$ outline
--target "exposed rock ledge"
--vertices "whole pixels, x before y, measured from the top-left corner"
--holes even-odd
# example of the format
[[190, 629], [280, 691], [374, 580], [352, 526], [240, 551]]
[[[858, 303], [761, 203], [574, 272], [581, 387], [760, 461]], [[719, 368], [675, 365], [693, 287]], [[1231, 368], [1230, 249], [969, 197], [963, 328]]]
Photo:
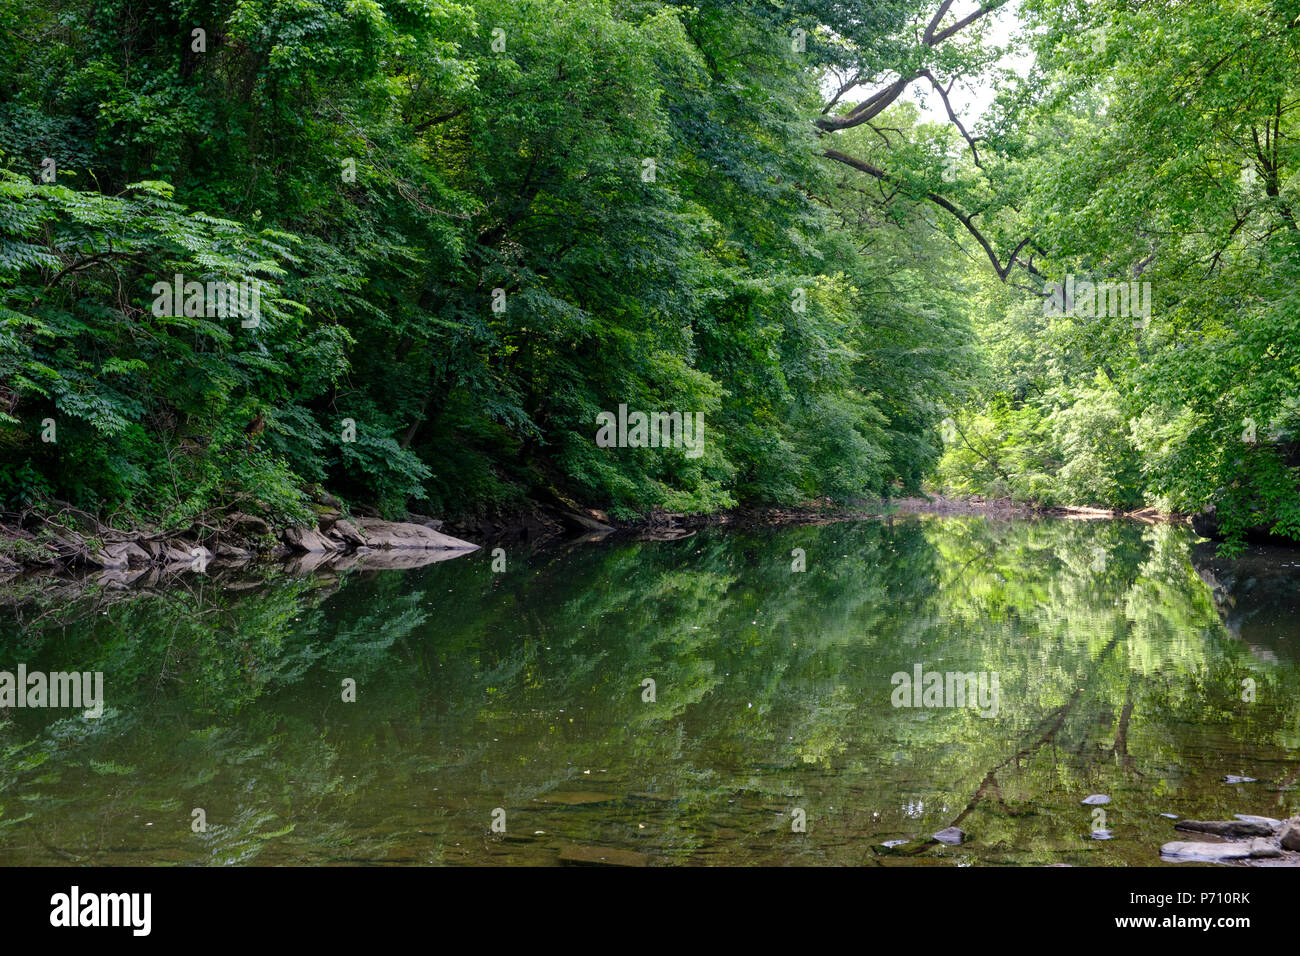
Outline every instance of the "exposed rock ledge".
[[110, 574], [154, 570], [177, 572], [205, 570], [209, 564], [234, 567], [262, 557], [287, 561], [294, 572], [313, 571], [327, 566], [339, 570], [360, 564], [370, 568], [407, 568], [453, 558], [478, 550], [479, 546], [440, 532], [441, 522], [426, 518], [422, 524], [357, 517], [346, 519], [334, 508], [318, 508], [319, 524], [309, 527], [287, 527], [276, 534], [261, 518], [239, 513], [228, 515], [217, 528], [206, 525], [187, 536], [145, 531], [124, 531], [103, 526], [90, 515], [69, 509], [55, 520], [42, 518], [32, 527], [0, 525], [0, 578], [34, 568], [59, 573], [84, 569]]
[[311, 553], [351, 550], [354, 546], [375, 549], [405, 549], [467, 551], [477, 550], [478, 546], [442, 533], [424, 525], [358, 517], [355, 522], [339, 519], [332, 522], [328, 532], [317, 528], [288, 528], [283, 534], [283, 540], [293, 551]]

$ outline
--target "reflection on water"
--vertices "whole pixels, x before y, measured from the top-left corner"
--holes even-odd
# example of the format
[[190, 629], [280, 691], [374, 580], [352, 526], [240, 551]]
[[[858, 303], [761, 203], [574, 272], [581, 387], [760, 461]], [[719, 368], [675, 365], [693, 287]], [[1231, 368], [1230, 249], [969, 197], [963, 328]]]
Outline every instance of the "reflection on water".
[[[493, 573], [490, 551], [416, 570], [230, 582], [194, 574], [167, 591], [51, 598], [35, 583], [0, 607], [0, 670], [104, 671], [107, 706], [99, 721], [52, 709], [0, 712], [0, 864], [312, 863], [545, 864], [607, 856], [610, 862], [664, 864], [1159, 864], [1158, 845], [1174, 837], [1167, 814], [1217, 820], [1239, 812], [1282, 817], [1297, 811], [1299, 631], [1274, 629], [1263, 657], [1230, 633], [1190, 559], [1193, 539], [1185, 528], [1117, 523], [916, 517], [746, 532], [711, 530], [681, 541], [586, 545], [558, 553], [510, 554], [506, 573]], [[998, 675], [998, 715], [983, 718], [975, 707], [893, 707], [891, 675], [921, 670]], [[916, 841], [956, 822], [968, 836], [961, 846], [897, 841]], [[1103, 793], [1109, 841], [1091, 838], [1095, 808], [1079, 801]], [[1258, 778], [1254, 785], [1223, 784], [1227, 773]], [[345, 679], [357, 682], [355, 703], [342, 700]]]

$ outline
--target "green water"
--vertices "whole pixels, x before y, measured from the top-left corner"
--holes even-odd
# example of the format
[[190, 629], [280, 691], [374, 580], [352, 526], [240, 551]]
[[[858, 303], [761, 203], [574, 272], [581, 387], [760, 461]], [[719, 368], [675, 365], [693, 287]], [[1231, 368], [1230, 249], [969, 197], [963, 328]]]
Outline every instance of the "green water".
[[[263, 579], [192, 574], [151, 590], [103, 590], [73, 599], [32, 578], [0, 587], [0, 670], [103, 671], [106, 706], [100, 719], [49, 709], [0, 712], [0, 864], [552, 864], [575, 846], [634, 851], [651, 864], [808, 864], [812, 865], [1159, 864], [1158, 845], [1176, 837], [1164, 813], [1214, 820], [1245, 812], [1280, 817], [1300, 810], [1294, 775], [1300, 763], [1300, 625], [1271, 627], [1267, 649], [1229, 634], [1190, 559], [1193, 538], [1185, 528], [1121, 523], [913, 517], [754, 531], [709, 530], [679, 541], [585, 544], [534, 555], [508, 549], [505, 573], [493, 573], [489, 550], [419, 569], [292, 577], [268, 569]], [[998, 675], [998, 716], [984, 718], [975, 707], [893, 707], [891, 674], [924, 670]], [[875, 845], [927, 836], [957, 820], [968, 842], [893, 854]], [[1110, 795], [1103, 822], [1079, 802], [1090, 794]], [[1224, 784], [1225, 773], [1259, 778], [1255, 784]], [[356, 681], [356, 702], [343, 701], [344, 680]], [[792, 571], [794, 549], [804, 550], [806, 571]], [[1089, 835], [1102, 822], [1112, 839]]]

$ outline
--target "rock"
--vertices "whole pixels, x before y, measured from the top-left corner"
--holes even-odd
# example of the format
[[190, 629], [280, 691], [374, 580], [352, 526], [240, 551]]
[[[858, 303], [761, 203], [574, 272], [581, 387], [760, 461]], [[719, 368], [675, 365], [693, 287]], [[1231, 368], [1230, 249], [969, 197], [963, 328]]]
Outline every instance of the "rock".
[[1275, 829], [1269, 824], [1238, 819], [1230, 821], [1205, 821], [1181, 820], [1174, 824], [1176, 830], [1208, 833], [1226, 837], [1271, 836]]
[[954, 826], [950, 826], [933, 834], [933, 839], [941, 843], [948, 845], [959, 845], [964, 841], [965, 833], [959, 828]]
[[1111, 803], [1111, 799], [1108, 795], [1098, 794], [1093, 794], [1083, 799], [1081, 803], [1085, 805], [1102, 805]]
[[407, 513], [411, 522], [436, 531], [440, 530], [445, 523], [441, 520], [432, 518], [428, 516], [411, 513]]
[[359, 518], [356, 523], [365, 537], [368, 545], [373, 548], [402, 548], [436, 550], [467, 551], [478, 550], [478, 546], [417, 524], [392, 522], [368, 518]]
[[1193, 514], [1190, 522], [1197, 535], [1205, 538], [1216, 539], [1220, 534], [1215, 505], [1209, 505], [1200, 512]]
[[871, 846], [873, 852], [878, 855], [901, 856], [910, 856], [918, 854], [929, 846], [929, 841], [918, 839], [907, 840], [903, 839], [890, 839]]
[[342, 517], [342, 512], [336, 509], [317, 504], [312, 504], [311, 509], [316, 516], [319, 529], [324, 532], [329, 532], [335, 522]]
[[1283, 821], [1274, 818], [1255, 815], [1243, 814], [1234, 814], [1235, 819], [1242, 821], [1267, 824], [1275, 831], [1283, 825]]
[[59, 559], [75, 559], [88, 557], [84, 538], [80, 534], [65, 529], [59, 534], [55, 536], [50, 546]]
[[244, 535], [266, 535], [270, 533], [270, 528], [264, 520], [258, 517], [239, 512], [235, 512], [228, 516], [226, 523], [232, 529]]
[[557, 791], [534, 799], [535, 803], [563, 805], [567, 806], [586, 805], [613, 802], [617, 797], [604, 793], [576, 791]]
[[217, 558], [227, 561], [242, 561], [252, 559], [252, 552], [236, 546], [225, 543], [220, 543], [215, 546], [214, 553]]
[[187, 548], [183, 548], [176, 543], [165, 539], [158, 540], [146, 540], [141, 542], [141, 547], [148, 552], [155, 562], [166, 564], [188, 563], [193, 559]]
[[308, 494], [312, 501], [320, 505], [337, 510], [341, 512], [343, 505], [341, 501], [321, 488], [320, 484], [311, 484], [304, 489]]
[[1097, 840], [1109, 840], [1113, 838], [1113, 832], [1107, 829], [1096, 829], [1090, 831], [1091, 838]]
[[1279, 857], [1282, 851], [1268, 840], [1257, 838], [1252, 840], [1227, 843], [1187, 842], [1174, 842], [1163, 845], [1160, 852], [1163, 858], [1178, 862], [1227, 862], [1241, 859]]
[[1296, 851], [1300, 851], [1300, 817], [1290, 819], [1284, 824], [1279, 835], [1281, 844], [1285, 849]]
[[92, 551], [88, 550], [81, 556], [85, 563], [102, 569], [115, 570], [124, 569], [129, 565], [125, 557], [114, 557], [101, 550]]
[[366, 546], [368, 542], [364, 534], [351, 522], [345, 519], [341, 519], [335, 522], [331, 530], [331, 534], [346, 543], [355, 546]]
[[566, 846], [560, 850], [559, 861], [566, 864], [632, 867], [643, 867], [648, 865], [650, 859], [647, 855], [632, 851], [603, 847]]
[[1167, 813], [1161, 813], [1160, 816], [1170, 819], [1177, 820], [1178, 818], [1177, 814]]
[[106, 545], [103, 550], [103, 555], [114, 561], [113, 567], [142, 566], [152, 563], [152, 556], [142, 547], [134, 541], [125, 541]]
[[294, 551], [310, 553], [338, 551], [340, 546], [314, 528], [289, 527], [284, 530], [282, 538], [286, 545]]
[[1246, 777], [1247, 776], [1225, 775], [1222, 781], [1231, 784], [1239, 784], [1257, 782], [1256, 778]]
[[565, 509], [559, 512], [559, 517], [561, 521], [570, 526], [582, 531], [606, 534], [614, 532], [614, 528], [581, 512], [574, 510]]

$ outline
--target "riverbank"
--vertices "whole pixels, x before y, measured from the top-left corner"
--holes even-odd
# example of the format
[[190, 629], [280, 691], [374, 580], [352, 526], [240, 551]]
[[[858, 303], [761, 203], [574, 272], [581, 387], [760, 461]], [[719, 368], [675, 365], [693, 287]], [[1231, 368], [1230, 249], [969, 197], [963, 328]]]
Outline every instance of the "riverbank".
[[58, 575], [97, 574], [104, 583], [154, 573], [203, 572], [210, 566], [229, 567], [259, 562], [281, 562], [296, 571], [311, 571], [323, 566], [412, 567], [472, 552], [479, 546], [444, 533], [436, 520], [396, 522], [362, 515], [345, 516], [340, 508], [317, 502], [315, 525], [275, 528], [259, 517], [237, 511], [178, 532], [152, 527], [121, 529], [106, 524], [93, 515], [69, 506], [50, 514], [7, 515], [0, 522], [0, 578], [33, 571]]
[[1146, 522], [1186, 520], [1184, 516], [1162, 514], [1152, 509], [1130, 513], [1091, 508], [1040, 507], [999, 498], [924, 496], [858, 502], [847, 506], [824, 500], [788, 507], [745, 507], [705, 514], [656, 512], [631, 520], [617, 521], [604, 512], [561, 499], [496, 516], [438, 519], [411, 513], [406, 521], [388, 521], [371, 514], [345, 514], [345, 505], [324, 491], [313, 495], [314, 525], [274, 527], [263, 518], [236, 511], [198, 523], [183, 531], [167, 531], [156, 527], [118, 528], [68, 504], [48, 513], [0, 514], [0, 576], [37, 572], [68, 576], [86, 573], [126, 574], [152, 570], [182, 572], [276, 561], [295, 573], [327, 567], [341, 569], [362, 563], [371, 568], [413, 567], [477, 550], [482, 544], [525, 543], [533, 547], [566, 540], [595, 540], [614, 535], [656, 540], [678, 539], [710, 526], [752, 527], [868, 520], [902, 514], [973, 515], [1012, 518], [1058, 517], [1080, 520], [1128, 519]]
[[457, 534], [494, 541], [523, 538], [541, 539], [565, 535], [566, 531], [578, 534], [625, 534], [654, 537], [681, 537], [684, 533], [715, 525], [752, 526], [822, 523], [882, 518], [898, 514], [976, 515], [1012, 518], [1058, 517], [1079, 520], [1127, 519], [1148, 523], [1188, 521], [1185, 515], [1160, 512], [1153, 508], [1129, 512], [1088, 507], [1048, 506], [975, 496], [957, 498], [935, 495], [861, 501], [842, 506], [826, 499], [797, 506], [750, 506], [703, 514], [655, 512], [633, 520], [617, 521], [598, 509], [583, 509], [569, 502], [567, 507], [539, 506], [530, 511], [501, 517], [452, 519], [446, 523], [447, 530]]

